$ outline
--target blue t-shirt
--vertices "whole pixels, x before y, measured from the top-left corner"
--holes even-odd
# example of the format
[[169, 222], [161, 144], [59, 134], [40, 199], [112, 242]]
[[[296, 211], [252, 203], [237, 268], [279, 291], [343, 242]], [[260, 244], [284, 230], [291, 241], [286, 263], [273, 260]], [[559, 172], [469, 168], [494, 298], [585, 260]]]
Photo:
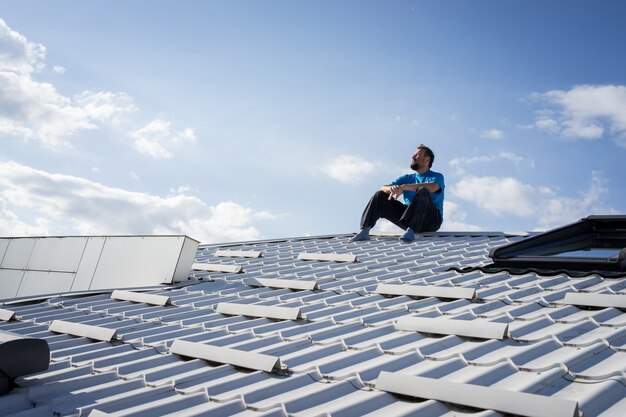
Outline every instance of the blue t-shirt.
[[[408, 174], [401, 176], [392, 182], [390, 185], [398, 185], [424, 183], [437, 183], [441, 189], [434, 193], [430, 193], [431, 196], [435, 205], [439, 211], [443, 220], [443, 211], [444, 191], [445, 187], [443, 174], [429, 170], [427, 172], [420, 174], [416, 173]], [[409, 205], [416, 194], [414, 191], [403, 191], [404, 204]]]

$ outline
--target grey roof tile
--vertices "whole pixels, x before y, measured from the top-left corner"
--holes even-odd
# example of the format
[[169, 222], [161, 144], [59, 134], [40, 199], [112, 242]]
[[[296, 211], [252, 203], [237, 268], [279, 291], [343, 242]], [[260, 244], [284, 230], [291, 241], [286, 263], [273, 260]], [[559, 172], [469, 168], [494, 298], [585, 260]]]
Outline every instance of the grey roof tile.
[[[173, 305], [164, 307], [110, 299], [111, 292], [73, 297], [63, 297], [7, 307], [16, 312], [16, 321], [0, 322], [0, 329], [48, 340], [53, 360], [48, 371], [20, 378], [14, 393], [0, 397], [0, 409], [7, 412], [49, 416], [86, 415], [94, 408], [112, 415], [224, 415], [311, 416], [327, 413], [346, 415], [503, 416], [492, 410], [464, 409], [434, 400], [412, 401], [375, 389], [379, 373], [385, 371], [577, 400], [586, 416], [625, 416], [626, 312], [616, 308], [581, 308], [563, 303], [567, 293], [580, 292], [614, 294], [626, 292], [626, 278], [608, 279], [595, 274], [577, 279], [564, 273], [556, 275], [467, 272], [448, 271], [448, 267], [490, 263], [487, 254], [491, 248], [523, 238], [495, 234], [424, 234], [413, 245], [400, 244], [396, 238], [376, 237], [364, 244], [349, 244], [345, 236], [200, 246], [196, 262], [243, 265], [243, 274], [194, 272], [184, 288], [165, 287], [151, 293], [169, 297]], [[287, 369], [279, 375], [180, 357], [167, 352], [176, 339], [280, 357]], [[411, 316], [509, 324], [508, 336], [498, 341], [397, 330], [396, 321]], [[434, 298], [386, 297], [373, 293], [379, 283], [421, 285], [458, 286], [477, 290], [477, 300], [453, 300]], [[220, 303], [300, 308], [305, 318], [296, 321], [219, 314], [215, 310]], [[115, 329], [123, 340], [96, 342], [80, 337], [50, 333], [47, 325], [54, 319]], [[319, 289], [297, 291], [248, 285], [251, 278], [317, 280]], [[299, 252], [354, 253], [360, 261], [353, 264], [296, 260]], [[263, 258], [226, 258], [213, 255], [217, 249], [263, 251]]]
[[165, 398], [170, 398], [176, 396], [175, 390], [170, 386], [165, 386], [156, 388], [146, 387], [142, 387], [111, 395], [99, 400], [77, 408], [81, 416], [87, 416], [94, 409], [108, 413], [114, 413], [118, 411], [124, 414], [135, 407], [139, 407], [156, 401], [160, 401]]

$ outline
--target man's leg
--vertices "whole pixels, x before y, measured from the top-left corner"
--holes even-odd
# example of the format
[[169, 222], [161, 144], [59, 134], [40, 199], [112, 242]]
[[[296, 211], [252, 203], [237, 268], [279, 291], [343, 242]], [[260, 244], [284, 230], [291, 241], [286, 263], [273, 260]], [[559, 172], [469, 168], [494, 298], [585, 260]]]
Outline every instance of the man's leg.
[[401, 224], [406, 228], [410, 228], [414, 232], [430, 232], [438, 230], [442, 221], [440, 212], [436, 207], [427, 189], [423, 187], [418, 189], [413, 200], [400, 219]]
[[382, 191], [377, 191], [372, 197], [368, 203], [362, 215], [361, 222], [361, 227], [374, 227], [377, 221], [381, 218], [385, 218], [400, 227], [404, 227], [403, 226], [400, 220], [404, 213], [407, 207], [399, 201], [394, 199], [389, 199], [389, 194]]
[[361, 222], [361, 231], [351, 239], [352, 241], [369, 240], [369, 230], [374, 227], [376, 223], [380, 218], [384, 218], [395, 224], [399, 227], [404, 228], [400, 220], [407, 206], [394, 199], [389, 200], [389, 194], [385, 193], [382, 191], [377, 191], [372, 197], [368, 203], [362, 215]]

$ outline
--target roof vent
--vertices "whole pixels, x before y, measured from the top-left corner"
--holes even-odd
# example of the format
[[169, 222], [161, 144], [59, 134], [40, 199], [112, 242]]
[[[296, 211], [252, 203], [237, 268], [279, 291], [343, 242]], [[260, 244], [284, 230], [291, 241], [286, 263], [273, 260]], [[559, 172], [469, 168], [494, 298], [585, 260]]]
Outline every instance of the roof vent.
[[0, 308], [0, 321], [9, 321], [13, 320], [16, 316], [16, 314], [14, 311]]
[[124, 301], [128, 301], [158, 306], [163, 306], [171, 304], [170, 297], [160, 295], [118, 290], [114, 290], [111, 295], [111, 298], [114, 299]]
[[396, 394], [405, 395], [417, 398], [434, 400], [487, 410], [493, 410], [509, 414], [532, 417], [579, 417], [578, 405], [576, 401], [539, 395], [455, 382], [451, 382], [430, 378], [381, 371], [376, 384], [376, 389]]
[[410, 317], [402, 317], [396, 323], [396, 328], [400, 330], [415, 331], [426, 333], [461, 336], [485, 339], [493, 339], [502, 340], [505, 336], [508, 330], [508, 324], [490, 322], [483, 320], [461, 320], [440, 318]]
[[357, 256], [353, 254], [347, 254], [325, 253], [311, 253], [303, 252], [299, 254], [297, 259], [302, 260], [332, 261], [337, 262], [357, 262]]
[[90, 339], [109, 342], [116, 337], [116, 330], [102, 327], [71, 322], [59, 320], [54, 320], [49, 326], [49, 331], [57, 333], [62, 333], [79, 337], [85, 337]]
[[601, 307], [603, 308], [610, 307], [626, 309], [626, 294], [602, 294], [580, 293], [566, 293], [564, 300], [564, 304], [579, 306]]
[[287, 320], [297, 320], [301, 316], [300, 308], [290, 307], [265, 306], [250, 304], [246, 304], [222, 302], [218, 304], [216, 311], [217, 313], [231, 315], [239, 315], [264, 318]]
[[242, 267], [238, 265], [220, 264], [196, 263], [192, 264], [192, 270], [212, 272], [235, 273], [239, 273], [242, 271]]
[[47, 341], [40, 339], [30, 338], [17, 334], [0, 330], [0, 395], [4, 394], [10, 391], [13, 385], [13, 380], [17, 377], [47, 370], [50, 362], [50, 351]]
[[217, 250], [214, 255], [217, 257], [233, 257], [254, 258], [258, 258], [262, 257], [262, 251], [249, 251], [227, 250]]
[[254, 279], [250, 279], [245, 281], [246, 284], [251, 286], [258, 287], [280, 288], [296, 290], [314, 290], [318, 289], [318, 285], [316, 281], [310, 280], [291, 280], [277, 279], [259, 278]]
[[281, 363], [280, 358], [269, 355], [216, 346], [200, 343], [184, 341], [177, 339], [173, 343], [169, 349], [170, 353], [186, 357], [206, 360], [210, 362], [222, 363], [244, 368], [269, 372], [277, 371], [281, 369]]
[[453, 299], [471, 299], [475, 298], [476, 290], [472, 288], [446, 287], [431, 285], [427, 285], [423, 286], [419, 285], [401, 285], [379, 284], [374, 292], [385, 295], [404, 295], [414, 297], [433, 297]]

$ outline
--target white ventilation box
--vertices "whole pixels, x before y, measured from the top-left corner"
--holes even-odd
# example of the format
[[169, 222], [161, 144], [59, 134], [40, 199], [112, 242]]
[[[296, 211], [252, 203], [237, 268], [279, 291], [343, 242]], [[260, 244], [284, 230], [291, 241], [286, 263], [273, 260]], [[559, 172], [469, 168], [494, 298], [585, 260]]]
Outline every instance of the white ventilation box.
[[114, 299], [122, 301], [128, 301], [138, 303], [144, 303], [150, 305], [159, 306], [163, 306], [170, 305], [171, 301], [170, 297], [162, 295], [155, 294], [151, 294], [129, 291], [118, 290], [114, 290], [111, 295], [111, 299]]
[[430, 318], [426, 317], [405, 317], [399, 318], [396, 322], [396, 327], [398, 330], [411, 331], [447, 335], [452, 335], [470, 337], [484, 339], [492, 339], [501, 340], [506, 337], [508, 330], [508, 324], [487, 321], [482, 319], [470, 320], [449, 319], [441, 317]]
[[169, 350], [170, 353], [186, 357], [200, 359], [223, 364], [228, 364], [239, 367], [255, 370], [270, 372], [281, 370], [282, 366], [280, 358], [270, 355], [224, 347], [215, 346], [207, 344], [176, 339], [171, 346]]
[[32, 296], [80, 291], [151, 286], [187, 280], [189, 275], [199, 242], [184, 235], [170, 236], [110, 236], [0, 238], [0, 299]]
[[217, 313], [229, 315], [240, 315], [263, 318], [267, 318], [283, 320], [298, 320], [301, 316], [300, 308], [292, 307], [270, 306], [266, 306], [251, 304], [245, 304], [224, 302], [220, 302], [215, 310]]
[[349, 253], [344, 254], [328, 253], [311, 253], [303, 252], [298, 255], [297, 260], [312, 260], [321, 261], [344, 262], [353, 263], [357, 262], [357, 256], [353, 254]]
[[61, 333], [79, 337], [86, 337], [94, 340], [110, 342], [112, 340], [117, 337], [117, 331], [113, 329], [97, 326], [60, 320], [53, 320], [49, 325], [49, 331], [56, 333]]
[[604, 294], [582, 293], [566, 293], [564, 300], [564, 304], [589, 307], [608, 308], [615, 308], [626, 309], [626, 294]]
[[242, 267], [240, 265], [224, 264], [219, 264], [197, 263], [193, 263], [192, 268], [193, 270], [211, 272], [234, 273], [239, 273], [242, 271]]
[[214, 255], [217, 257], [233, 257], [254, 258], [258, 258], [262, 257], [262, 251], [251, 251], [229, 250], [217, 250]]
[[509, 391], [503, 389], [449, 381], [417, 376], [381, 371], [376, 383], [376, 389], [387, 392], [422, 399], [433, 400], [486, 410], [492, 410], [515, 415], [533, 417], [579, 417], [578, 401], [523, 392]]

